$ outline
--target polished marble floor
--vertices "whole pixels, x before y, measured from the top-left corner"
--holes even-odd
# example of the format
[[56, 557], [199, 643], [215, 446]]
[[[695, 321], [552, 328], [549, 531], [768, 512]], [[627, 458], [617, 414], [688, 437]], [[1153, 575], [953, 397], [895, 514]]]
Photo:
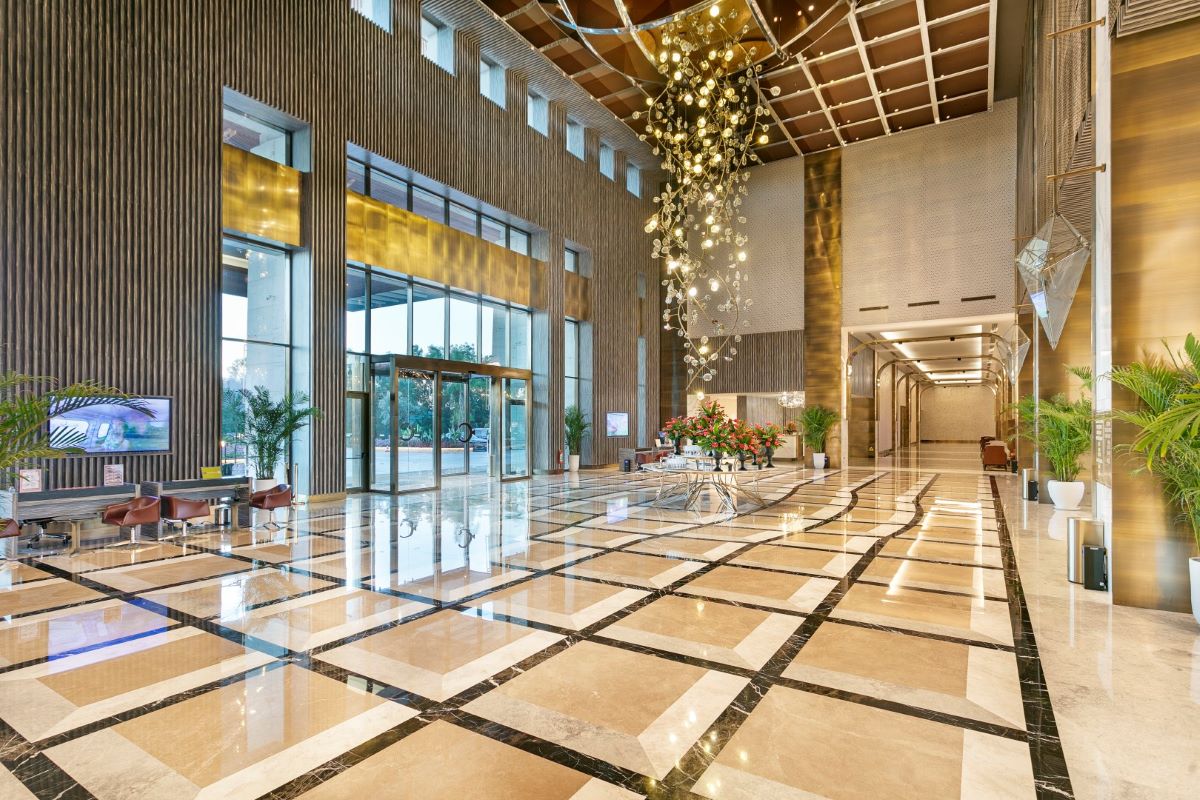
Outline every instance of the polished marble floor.
[[[595, 471], [517, 483], [461, 482], [438, 492], [397, 497], [366, 495], [302, 510], [289, 531], [197, 534], [180, 543], [25, 559], [0, 565], [0, 797], [188, 798], [296, 797], [505, 798], [992, 798], [1143, 796], [1092, 790], [1133, 784], [1104, 782], [1086, 722], [1087, 686], [1062, 648], [1061, 622], [1043, 622], [1056, 653], [1049, 665], [1038, 620], [1058, 613], [1049, 596], [1023, 588], [1017, 567], [1052, 580], [1022, 554], [1044, 531], [1010, 495], [1010, 478], [963, 471], [849, 469], [822, 473], [785, 466], [762, 480], [767, 506], [730, 513], [653, 508], [655, 481], [647, 476]], [[1186, 785], [1186, 771], [1141, 783], [1167, 798]]]

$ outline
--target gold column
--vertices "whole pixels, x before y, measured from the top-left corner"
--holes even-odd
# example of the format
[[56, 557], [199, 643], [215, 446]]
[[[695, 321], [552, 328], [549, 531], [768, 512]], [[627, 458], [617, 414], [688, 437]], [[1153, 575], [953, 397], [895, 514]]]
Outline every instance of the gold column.
[[[1113, 363], [1118, 365], [1142, 358], [1147, 353], [1163, 354], [1163, 338], [1171, 349], [1179, 349], [1187, 332], [1200, 332], [1200, 181], [1200, 59], [1200, 18], [1114, 40], [1112, 51], [1112, 298]], [[1157, 481], [1150, 475], [1131, 475], [1132, 461], [1119, 458], [1113, 469], [1113, 597], [1118, 604], [1178, 611], [1190, 609], [1187, 558], [1195, 552], [1190, 534], [1163, 502]], [[1132, 437], [1128, 426], [1114, 425], [1114, 446], [1129, 442]], [[1114, 390], [1114, 407], [1130, 407], [1133, 399], [1124, 391]]]
[[[805, 186], [804, 287], [805, 322], [804, 345], [804, 390], [806, 404], [821, 404], [841, 413], [843, 374], [841, 364], [842, 292], [842, 264], [841, 149], [836, 149], [804, 157]], [[826, 447], [830, 465], [840, 466], [840, 424], [830, 434]]]

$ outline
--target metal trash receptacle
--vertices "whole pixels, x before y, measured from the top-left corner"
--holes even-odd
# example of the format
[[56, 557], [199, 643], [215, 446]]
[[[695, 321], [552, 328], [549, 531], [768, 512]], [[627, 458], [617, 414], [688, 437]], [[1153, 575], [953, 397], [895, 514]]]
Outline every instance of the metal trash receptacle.
[[1084, 551], [1085, 547], [1104, 547], [1104, 541], [1102, 523], [1097, 520], [1079, 517], [1073, 517], [1068, 520], [1067, 541], [1067, 576], [1069, 581], [1083, 585], [1085, 577], [1085, 562]]
[[227, 527], [231, 525], [232, 519], [232, 511], [229, 505], [218, 505], [213, 508], [213, 524], [218, 527]]
[[1023, 500], [1037, 501], [1038, 497], [1038, 491], [1036, 471], [1032, 468], [1023, 468], [1021, 471], [1021, 491]]

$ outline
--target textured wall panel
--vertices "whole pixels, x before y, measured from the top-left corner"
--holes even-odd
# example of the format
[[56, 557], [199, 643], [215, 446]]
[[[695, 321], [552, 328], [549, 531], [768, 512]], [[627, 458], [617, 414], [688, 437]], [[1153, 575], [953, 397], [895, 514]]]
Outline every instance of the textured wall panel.
[[[805, 260], [804, 283], [805, 318], [804, 343], [804, 385], [806, 405], [820, 404], [842, 415], [842, 373], [841, 358], [843, 275], [842, 233], [843, 229], [842, 176], [842, 148], [807, 157], [804, 161], [805, 189]], [[841, 444], [839, 423], [830, 433], [826, 448], [831, 465], [840, 466]]]
[[996, 435], [995, 393], [987, 386], [943, 386], [929, 389], [922, 393], [920, 403], [920, 438], [925, 441], [976, 441], [983, 436], [992, 436]]
[[796, 391], [804, 387], [804, 330], [793, 330], [763, 333], [746, 334], [736, 346], [738, 352], [731, 362], [721, 364], [713, 380], [702, 384], [698, 382], [694, 388], [702, 387], [706, 393], [740, 393]]
[[740, 208], [747, 221], [743, 227], [749, 238], [747, 249], [750, 276], [747, 294], [755, 302], [748, 314], [749, 326], [745, 331], [753, 333], [802, 329], [804, 325], [804, 208], [803, 158], [795, 157], [756, 167], [750, 171], [749, 193]]
[[[122, 458], [130, 480], [188, 478], [217, 460], [220, 409], [219, 320], [221, 213], [222, 88], [230, 88], [311, 126], [311, 158], [303, 180], [301, 222], [312, 275], [312, 395], [328, 417], [312, 427], [312, 493], [338, 492], [343, 486], [343, 392], [346, 145], [351, 142], [530, 222], [544, 231], [539, 257], [561, 272], [561, 258], [547, 244], [570, 239], [592, 253], [596, 405], [635, 407], [636, 327], [628, 322], [639, 271], [652, 272], [648, 241], [640, 226], [652, 205], [625, 192], [623, 171], [613, 182], [599, 175], [593, 147], [586, 163], [563, 151], [560, 131], [545, 137], [525, 125], [525, 74], [510, 71], [507, 111], [480, 96], [477, 75], [480, 41], [521, 40], [490, 14], [480, 17], [478, 32], [455, 31], [456, 76], [419, 56], [419, 0], [392, 0], [392, 33], [382, 30], [340, 0], [214, 0], [205, 3], [49, 0], [0, 4], [0, 121], [1, 286], [10, 309], [0, 321], [0, 366], [73, 379], [96, 378], [134, 392], [176, 397], [174, 454]], [[547, 336], [533, 345], [548, 349], [533, 444], [543, 464], [561, 441], [562, 279], [547, 277]], [[57, 485], [98, 483], [103, 461], [89, 457], [55, 465], [50, 479]], [[619, 443], [600, 440], [593, 460], [614, 463]], [[646, 389], [652, 408], [657, 398], [657, 372], [651, 371]], [[658, 286], [650, 280], [647, 314], [657, 307]], [[649, 342], [649, 364], [657, 363], [657, 338]], [[552, 118], [561, 126], [563, 107], [552, 102]]]
[[[1016, 172], [1016, 100], [997, 102], [991, 112], [858, 144], [843, 149], [844, 322], [850, 326], [1003, 313], [1011, 311], [1014, 282], [1012, 236], [1015, 207], [1014, 183]], [[961, 298], [994, 295], [993, 300], [965, 302]], [[938, 305], [908, 306], [935, 299]], [[883, 305], [886, 309], [860, 311]]]

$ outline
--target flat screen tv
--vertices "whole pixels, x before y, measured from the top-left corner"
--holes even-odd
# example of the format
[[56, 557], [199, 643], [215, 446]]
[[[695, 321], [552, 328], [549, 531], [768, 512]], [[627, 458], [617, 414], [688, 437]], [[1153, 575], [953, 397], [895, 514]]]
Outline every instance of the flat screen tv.
[[141, 397], [152, 417], [137, 410], [110, 403], [102, 403], [75, 410], [59, 411], [60, 403], [52, 403], [50, 410], [49, 431], [52, 446], [60, 447], [64, 437], [70, 432], [77, 435], [70, 438], [79, 444], [71, 444], [88, 454], [147, 453], [169, 452], [171, 448], [171, 399], [164, 397]]
[[626, 412], [608, 412], [606, 415], [606, 435], [610, 437], [624, 437], [629, 435], [629, 414]]

